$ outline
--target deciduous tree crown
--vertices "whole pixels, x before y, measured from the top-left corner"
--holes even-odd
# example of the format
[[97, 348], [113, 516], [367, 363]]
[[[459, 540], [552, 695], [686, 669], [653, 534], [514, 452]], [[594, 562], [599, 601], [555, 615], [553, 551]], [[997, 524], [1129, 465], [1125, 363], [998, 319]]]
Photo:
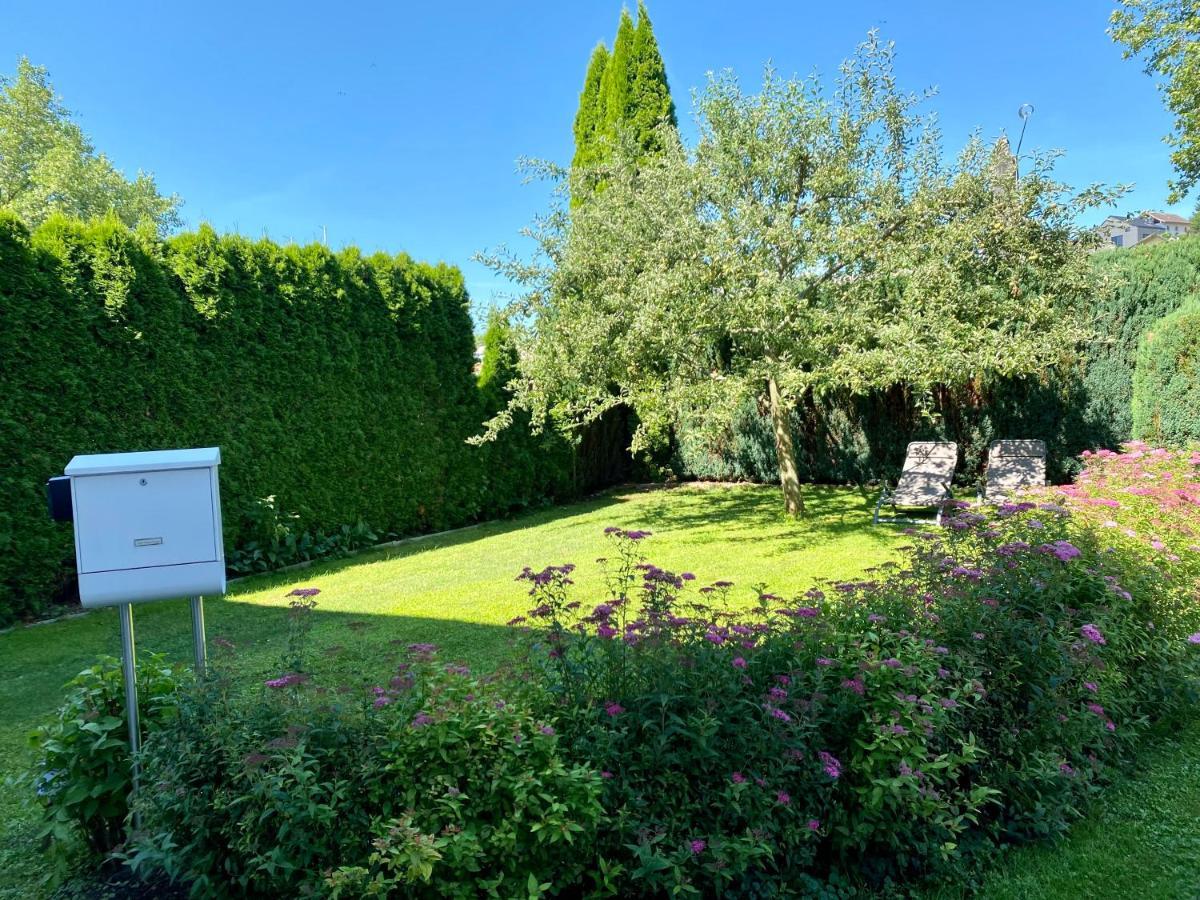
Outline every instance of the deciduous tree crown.
[[[589, 422], [617, 403], [633, 406], [641, 422], [634, 449], [663, 439], [682, 416], [720, 428], [748, 395], [766, 396], [777, 419], [809, 392], [863, 392], [900, 383], [919, 389], [976, 378], [1036, 372], [1068, 354], [1083, 334], [1074, 310], [1092, 287], [1086, 249], [1094, 239], [1074, 226], [1079, 210], [1113, 198], [1097, 186], [1075, 195], [1051, 177], [1052, 157], [1037, 156], [1018, 179], [1008, 148], [971, 137], [957, 159], [946, 161], [935, 122], [920, 111], [926, 96], [903, 92], [894, 82], [892, 46], [871, 35], [828, 87], [818, 79], [783, 79], [768, 68], [760, 92], [748, 95], [730, 72], [714, 76], [697, 100], [698, 142], [692, 150], [666, 140], [660, 153], [646, 157], [635, 131], [625, 128], [598, 175], [606, 187], [568, 214], [555, 210], [541, 222], [542, 264], [493, 260], [506, 275], [526, 282], [520, 364], [511, 404], [532, 411], [535, 421]], [[799, 484], [788, 485], [792, 449], [782, 441], [778, 449], [789, 510], [800, 509]], [[507, 424], [504, 412], [489, 427]]]

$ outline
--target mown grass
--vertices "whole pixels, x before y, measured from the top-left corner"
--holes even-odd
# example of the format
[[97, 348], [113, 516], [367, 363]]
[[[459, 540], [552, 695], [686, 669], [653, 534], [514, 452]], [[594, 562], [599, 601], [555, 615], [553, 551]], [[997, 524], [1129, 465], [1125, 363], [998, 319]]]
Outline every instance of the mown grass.
[[[700, 580], [733, 580], [736, 595], [750, 601], [752, 584], [765, 581], [776, 594], [797, 593], [824, 579], [855, 576], [888, 558], [903, 539], [896, 529], [869, 527], [871, 497], [849, 488], [816, 488], [808, 490], [809, 517], [799, 523], [785, 518], [777, 489], [753, 486], [685, 488], [611, 492], [591, 500], [429, 538], [347, 560], [238, 583], [225, 598], [206, 601], [207, 635], [226, 637], [237, 645], [238, 668], [250, 678], [272, 671], [285, 645], [287, 592], [301, 584], [321, 588], [313, 635], [314, 646], [344, 646], [348, 660], [370, 655], [371, 648], [391, 640], [437, 642], [447, 658], [460, 658], [481, 669], [497, 665], [508, 651], [509, 632], [504, 623], [528, 608], [525, 588], [513, 580], [521, 567], [576, 562], [579, 597], [596, 597], [604, 587], [595, 559], [608, 551], [602, 530], [609, 525], [651, 529], [655, 537], [644, 546], [654, 562], [670, 569], [694, 571]], [[12, 631], [0, 636], [0, 777], [18, 776], [29, 764], [26, 735], [55, 709], [64, 683], [99, 655], [119, 652], [116, 612], [103, 609], [80, 617]], [[11, 783], [0, 787], [0, 898], [36, 896], [44, 867], [35, 842], [35, 817], [26, 785]], [[134, 613], [139, 651], [155, 650], [182, 661], [190, 660], [190, 627], [186, 604], [180, 601], [141, 606]]]
[[975, 893], [948, 889], [928, 893], [927, 900], [947, 900], [970, 897], [987, 900], [1193, 900], [1200, 897], [1200, 723], [1194, 723], [1181, 733], [1160, 741], [1145, 752], [1135, 773], [1108, 789], [1086, 818], [1075, 825], [1066, 838], [1058, 842], [1012, 849], [1005, 859], [987, 872]]
[[[446, 655], [485, 669], [501, 662], [509, 649], [505, 622], [528, 606], [524, 588], [512, 580], [523, 565], [576, 562], [579, 597], [595, 598], [604, 588], [594, 559], [607, 549], [601, 532], [606, 525], [649, 528], [656, 533], [645, 549], [659, 566], [695, 572], [701, 581], [730, 579], [748, 602], [753, 584], [765, 581], [775, 593], [794, 594], [823, 579], [850, 578], [887, 559], [905, 540], [896, 528], [869, 527], [871, 497], [852, 489], [821, 488], [809, 490], [810, 518], [798, 523], [784, 518], [777, 489], [749, 486], [613, 492], [585, 502], [546, 510], [341, 561], [238, 583], [225, 598], [206, 602], [209, 637], [224, 636], [236, 643], [238, 666], [248, 679], [273, 670], [284, 647], [287, 592], [300, 584], [322, 588], [313, 636], [316, 646], [346, 646], [345, 660], [363, 659], [385, 641], [436, 641]], [[1061, 843], [1012, 849], [974, 888], [987, 900], [1094, 898], [1200, 898], [1200, 728], [1199, 724], [1148, 750], [1136, 775], [1110, 789], [1093, 812]], [[12, 782], [29, 764], [26, 735], [55, 709], [63, 683], [98, 655], [118, 652], [115, 612], [107, 610], [0, 635], [0, 809], [0, 899], [43, 896], [44, 863], [35, 840], [36, 820], [27, 785]], [[181, 601], [139, 607], [134, 620], [139, 646], [187, 662], [191, 649], [187, 608]], [[956, 889], [928, 893], [932, 900], [970, 896]]]

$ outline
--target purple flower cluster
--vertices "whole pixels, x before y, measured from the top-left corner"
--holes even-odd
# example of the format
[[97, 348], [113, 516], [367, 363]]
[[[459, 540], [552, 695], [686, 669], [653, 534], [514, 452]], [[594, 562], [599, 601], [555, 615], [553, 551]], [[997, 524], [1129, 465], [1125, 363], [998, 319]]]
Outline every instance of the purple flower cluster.
[[827, 776], [833, 779], [839, 778], [842, 773], [842, 766], [840, 761], [830, 753], [826, 751], [819, 751], [818, 758], [823, 770]]
[[628, 530], [613, 526], [609, 526], [604, 529], [605, 535], [617, 539], [627, 540], [636, 542], [652, 536], [652, 532], [644, 530]]
[[1038, 548], [1040, 552], [1051, 554], [1061, 561], [1065, 562], [1080, 556], [1081, 552], [1076, 546], [1065, 540], [1059, 540], [1051, 543], [1043, 544]]
[[529, 581], [533, 586], [530, 590], [530, 595], [534, 595], [539, 589], [553, 584], [566, 585], [574, 584], [569, 577], [576, 567], [569, 563], [558, 566], [549, 566], [536, 572], [526, 565], [515, 579], [519, 581]]
[[280, 689], [302, 684], [307, 680], [307, 676], [299, 673], [289, 673], [277, 678], [268, 680], [264, 682], [265, 686], [274, 689]]

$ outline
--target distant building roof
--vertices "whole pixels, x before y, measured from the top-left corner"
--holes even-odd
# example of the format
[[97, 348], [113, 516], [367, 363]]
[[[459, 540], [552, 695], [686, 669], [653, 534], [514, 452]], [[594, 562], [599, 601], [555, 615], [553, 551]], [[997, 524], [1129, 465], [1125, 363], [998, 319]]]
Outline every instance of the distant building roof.
[[1157, 221], [1165, 224], [1186, 225], [1191, 224], [1188, 218], [1171, 213], [1154, 211], [1146, 211], [1143, 215]]
[[1136, 227], [1147, 230], [1158, 231], [1166, 231], [1165, 225], [1159, 223], [1146, 216], [1123, 216], [1109, 215], [1101, 225], [1120, 225], [1130, 227]]

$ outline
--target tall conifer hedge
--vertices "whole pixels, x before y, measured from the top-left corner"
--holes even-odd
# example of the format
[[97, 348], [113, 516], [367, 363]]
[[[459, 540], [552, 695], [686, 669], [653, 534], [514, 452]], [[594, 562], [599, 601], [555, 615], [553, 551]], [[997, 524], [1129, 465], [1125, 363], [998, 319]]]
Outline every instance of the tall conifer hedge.
[[1160, 444], [1180, 446], [1200, 439], [1200, 306], [1189, 304], [1150, 325], [1140, 340], [1132, 392], [1132, 416], [1134, 437]]
[[573, 491], [572, 451], [563, 439], [514, 433], [501, 444], [473, 447], [464, 443], [501, 400], [495, 385], [481, 392], [472, 373], [475, 345], [462, 276], [453, 266], [420, 264], [405, 256], [373, 255], [218, 235], [208, 227], [163, 241], [112, 222], [86, 225], [55, 218], [31, 233], [12, 216], [0, 218], [0, 624], [37, 613], [55, 594], [69, 593], [73, 556], [71, 527], [47, 519], [43, 484], [78, 453], [216, 445], [222, 449], [221, 477], [227, 552], [264, 535], [261, 499], [273, 495], [277, 509], [296, 516], [294, 529], [330, 529], [362, 521], [379, 533], [409, 533], [447, 528]]

